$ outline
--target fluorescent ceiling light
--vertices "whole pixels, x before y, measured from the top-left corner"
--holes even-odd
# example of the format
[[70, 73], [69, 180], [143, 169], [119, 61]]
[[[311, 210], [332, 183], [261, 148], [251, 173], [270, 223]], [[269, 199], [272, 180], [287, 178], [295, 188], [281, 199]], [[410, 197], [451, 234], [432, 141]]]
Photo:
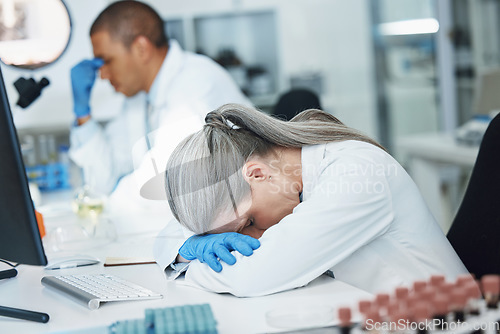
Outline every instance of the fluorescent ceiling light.
[[379, 30], [380, 34], [385, 35], [404, 35], [423, 34], [436, 33], [439, 29], [439, 23], [436, 19], [431, 18], [427, 19], [420, 19], [400, 21], [387, 23], [379, 24]]

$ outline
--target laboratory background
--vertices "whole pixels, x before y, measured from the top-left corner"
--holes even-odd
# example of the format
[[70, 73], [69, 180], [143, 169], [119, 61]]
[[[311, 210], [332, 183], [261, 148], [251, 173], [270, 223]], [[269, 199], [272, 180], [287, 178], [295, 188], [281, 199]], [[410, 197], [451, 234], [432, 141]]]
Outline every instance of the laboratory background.
[[[494, 0], [356, 0], [348, 1], [332, 0], [290, 1], [276, 0], [151, 1], [145, 1], [158, 10], [164, 19], [169, 37], [176, 39], [184, 49], [208, 55], [226, 68], [251, 101], [263, 111], [272, 113], [281, 95], [293, 89], [307, 88], [319, 97], [322, 108], [336, 116], [345, 123], [375, 138], [390, 151], [414, 178], [442, 228], [447, 231], [459, 204], [487, 122], [500, 106], [497, 90], [500, 70], [499, 2]], [[39, 51], [53, 46], [57, 51], [54, 63], [38, 68], [27, 66], [2, 66], [16, 126], [23, 146], [26, 166], [46, 163], [48, 159], [67, 160], [68, 132], [73, 121], [71, 88], [69, 71], [80, 59], [92, 57], [89, 28], [97, 14], [111, 2], [103, 0], [64, 0], [69, 17], [47, 6], [36, 7], [38, 12], [12, 16], [15, 1], [2, 0], [2, 38], [0, 50], [3, 61], [8, 63], [12, 57], [24, 57], [9, 43], [9, 31], [22, 25], [26, 33], [47, 34], [52, 40], [43, 46], [32, 44]], [[123, 96], [114, 92], [109, 83], [99, 79], [92, 94], [93, 116], [103, 123], [118, 113]], [[19, 89], [13, 82], [33, 83], [36, 97], [24, 108], [18, 103]], [[70, 167], [61, 188], [76, 188], [80, 180]], [[56, 189], [41, 185], [42, 194]]]
[[[168, 37], [176, 40], [183, 49], [209, 56], [225, 68], [252, 103], [265, 113], [273, 114], [282, 96], [291, 91], [306, 90], [318, 97], [322, 109], [334, 115], [347, 125], [361, 131], [381, 143], [409, 173], [444, 233], [448, 232], [462, 200], [487, 126], [500, 109], [500, 0], [320, 0], [142, 0], [159, 12], [164, 21]], [[67, 220], [58, 218], [74, 211], [83, 217], [87, 213], [77, 210], [106, 211], [101, 202], [94, 208], [75, 207], [80, 196], [94, 197], [85, 188], [82, 172], [68, 157], [70, 130], [75, 121], [70, 71], [80, 60], [93, 58], [89, 29], [98, 14], [113, 1], [105, 0], [25, 0], [31, 10], [21, 11], [18, 0], [0, 0], [0, 53], [2, 71], [18, 135], [35, 208], [43, 213], [48, 223], [46, 242], [66, 251], [73, 251], [72, 240], [53, 239], [68, 237]], [[120, 112], [124, 96], [115, 92], [108, 81], [98, 79], [91, 94], [92, 117], [104, 125]], [[158, 232], [164, 223], [121, 226], [118, 232], [105, 215], [99, 218], [106, 241], [116, 241], [117, 233], [133, 233], [147, 227]], [[142, 248], [139, 238], [129, 249]], [[103, 309], [102, 319], [112, 313]], [[223, 296], [219, 302], [233, 303]], [[123, 318], [137, 314], [124, 312]]]

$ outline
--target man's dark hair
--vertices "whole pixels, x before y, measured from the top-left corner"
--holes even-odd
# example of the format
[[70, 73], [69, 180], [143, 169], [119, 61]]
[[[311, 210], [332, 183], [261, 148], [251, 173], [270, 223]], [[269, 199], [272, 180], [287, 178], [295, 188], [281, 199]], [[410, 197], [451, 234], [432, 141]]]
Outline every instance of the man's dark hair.
[[107, 31], [112, 39], [120, 41], [128, 48], [138, 36], [144, 36], [152, 42], [158, 48], [168, 46], [167, 37], [164, 26], [164, 22], [156, 11], [148, 5], [138, 1], [133, 1], [128, 0], [124, 1], [118, 1], [111, 4], [101, 12], [94, 22], [90, 30], [90, 36], [101, 31]]

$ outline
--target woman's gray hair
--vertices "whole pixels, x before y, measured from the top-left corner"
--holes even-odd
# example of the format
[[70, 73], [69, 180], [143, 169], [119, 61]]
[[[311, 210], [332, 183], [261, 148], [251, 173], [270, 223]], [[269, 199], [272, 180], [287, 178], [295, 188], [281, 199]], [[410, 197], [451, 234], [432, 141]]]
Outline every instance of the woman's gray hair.
[[370, 143], [383, 149], [378, 143], [359, 132], [346, 126], [332, 115], [318, 109], [310, 109], [302, 112], [288, 122], [273, 117], [252, 108], [236, 104], [227, 104], [207, 114], [203, 129], [183, 140], [174, 151], [168, 160], [166, 172], [166, 191], [169, 204], [174, 217], [185, 227], [197, 234], [205, 233], [211, 229], [211, 224], [220, 214], [236, 212], [236, 205], [250, 195], [250, 187], [241, 174], [242, 168], [252, 155], [265, 156], [274, 152], [276, 148], [300, 148], [304, 146], [347, 140], [357, 140]]

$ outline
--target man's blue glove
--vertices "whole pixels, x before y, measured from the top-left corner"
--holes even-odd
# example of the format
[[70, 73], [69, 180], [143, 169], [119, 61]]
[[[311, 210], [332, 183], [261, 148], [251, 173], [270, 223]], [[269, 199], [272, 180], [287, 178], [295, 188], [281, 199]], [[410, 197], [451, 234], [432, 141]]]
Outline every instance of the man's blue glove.
[[74, 112], [77, 118], [84, 117], [90, 115], [90, 105], [89, 105], [91, 90], [95, 82], [97, 70], [105, 63], [101, 58], [95, 58], [91, 60], [83, 60], [71, 69], [71, 78], [74, 102]]
[[236, 258], [230, 252], [235, 250], [243, 255], [248, 256], [252, 255], [254, 250], [260, 247], [260, 241], [252, 237], [238, 233], [231, 232], [225, 233], [201, 235], [193, 236], [186, 240], [179, 251], [180, 255], [187, 260], [192, 260], [197, 259], [201, 262], [207, 263], [214, 271], [219, 272], [222, 270], [222, 266], [218, 259], [222, 260], [230, 265], [236, 264]]

